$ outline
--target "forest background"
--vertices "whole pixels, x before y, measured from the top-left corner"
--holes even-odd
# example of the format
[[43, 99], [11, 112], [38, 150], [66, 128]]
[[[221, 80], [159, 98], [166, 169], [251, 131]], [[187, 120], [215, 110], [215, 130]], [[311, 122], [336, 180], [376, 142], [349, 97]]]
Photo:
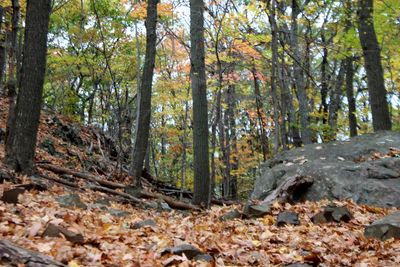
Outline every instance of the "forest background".
[[[371, 132], [373, 128], [366, 70], [364, 66], [363, 51], [359, 38], [358, 1], [337, 0], [319, 1], [238, 1], [206, 1], [205, 30], [208, 114], [210, 138], [210, 170], [213, 192], [217, 195], [235, 199], [248, 196], [262, 163], [278, 152], [312, 142], [325, 142]], [[76, 122], [95, 126], [106, 132], [116, 143], [117, 172], [131, 162], [136, 114], [136, 102], [145, 55], [146, 35], [144, 21], [146, 17], [146, 2], [106, 0], [54, 0], [52, 4], [48, 42], [47, 70], [44, 91], [44, 108], [49, 112], [57, 112], [70, 117]], [[145, 161], [145, 168], [160, 179], [185, 188], [193, 188], [192, 102], [190, 80], [190, 64], [189, 3], [185, 1], [163, 1], [158, 4], [157, 47], [155, 73], [153, 83], [150, 138]], [[400, 128], [399, 106], [400, 60], [400, 2], [396, 0], [375, 0], [373, 12], [374, 26], [379, 43], [390, 117], [394, 131]], [[7, 86], [20, 69], [26, 1], [1, 1], [0, 91], [6, 93]], [[12, 48], [13, 8], [18, 3], [18, 29], [14, 49]]]

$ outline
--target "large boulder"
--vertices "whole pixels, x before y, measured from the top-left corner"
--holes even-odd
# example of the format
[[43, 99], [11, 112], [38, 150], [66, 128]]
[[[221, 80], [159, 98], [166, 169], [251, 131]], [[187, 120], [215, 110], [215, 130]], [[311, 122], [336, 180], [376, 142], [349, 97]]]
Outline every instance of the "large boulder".
[[377, 133], [365, 135], [353, 138], [348, 141], [339, 141], [323, 144], [313, 144], [281, 153], [264, 164], [261, 176], [256, 179], [254, 191], [251, 196], [252, 199], [263, 199], [282, 182], [290, 177], [297, 176], [311, 176], [314, 180], [313, 186], [294, 192], [293, 200], [347, 199], [352, 198], [356, 203], [385, 207], [400, 207], [400, 132], [381, 131]]

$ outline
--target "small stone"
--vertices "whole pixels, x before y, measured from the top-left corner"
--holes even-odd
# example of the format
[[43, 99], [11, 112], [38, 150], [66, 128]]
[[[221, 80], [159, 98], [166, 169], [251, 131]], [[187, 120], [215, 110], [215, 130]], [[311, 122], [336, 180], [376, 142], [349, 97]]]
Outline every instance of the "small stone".
[[313, 223], [318, 224], [330, 222], [339, 222], [343, 221], [344, 222], [348, 222], [353, 218], [349, 210], [345, 207], [338, 207], [333, 205], [329, 205], [325, 207], [323, 211], [313, 216], [311, 219]]
[[172, 253], [170, 254], [178, 255], [182, 256], [184, 254], [190, 260], [199, 255], [204, 253], [197, 248], [189, 244], [181, 244], [183, 245], [178, 245], [180, 246], [166, 248], [161, 254], [163, 255], [167, 253]]
[[383, 241], [391, 238], [400, 239], [400, 211], [397, 211], [381, 219], [376, 221], [370, 225], [365, 228], [364, 234], [366, 237], [370, 237], [379, 239]]
[[236, 209], [234, 210], [233, 210], [219, 217], [219, 220], [222, 221], [232, 220], [237, 218], [241, 218], [242, 214]]
[[156, 208], [160, 211], [165, 211], [169, 212], [173, 210], [171, 208], [168, 204], [168, 203], [161, 199], [158, 202], [158, 208]]
[[248, 218], [255, 218], [262, 217], [269, 213], [270, 213], [271, 208], [271, 204], [270, 203], [254, 204], [249, 204], [248, 202], [244, 208], [243, 215]]
[[26, 191], [26, 189], [24, 188], [17, 188], [19, 187], [4, 191], [1, 200], [6, 203], [10, 203], [14, 204], [18, 203], [18, 196]]
[[97, 204], [101, 204], [106, 206], [110, 206], [111, 202], [110, 203], [110, 199], [106, 198], [101, 198], [99, 199], [98, 199], [94, 202]]
[[306, 263], [293, 263], [285, 266], [286, 267], [312, 267], [314, 266]]
[[124, 188], [124, 192], [128, 194], [137, 198], [141, 198], [142, 194], [141, 195], [141, 190], [139, 188], [132, 186], [127, 186]]
[[126, 217], [132, 214], [129, 212], [119, 210], [115, 209], [109, 209], [108, 212], [113, 216], [122, 218], [120, 217]]
[[131, 228], [134, 229], [138, 229], [148, 226], [156, 226], [156, 222], [155, 221], [151, 219], [146, 219], [148, 220], [144, 220], [139, 222], [134, 223]]
[[40, 147], [46, 151], [51, 155], [55, 156], [57, 152], [55, 148], [53, 140], [49, 139], [45, 139], [40, 145]]
[[66, 208], [76, 207], [84, 209], [88, 208], [87, 207], [87, 205], [82, 202], [79, 195], [75, 194], [69, 194], [71, 195], [66, 195], [58, 197], [56, 199], [59, 203], [61, 207], [68, 207]]
[[277, 226], [292, 225], [300, 225], [299, 217], [297, 213], [288, 211], [286, 211], [280, 213], [277, 218]]
[[318, 213], [311, 218], [311, 221], [315, 224], [320, 224], [327, 223], [328, 221], [324, 214], [324, 212], [320, 212]]
[[66, 239], [67, 240], [75, 244], [83, 244], [84, 242], [84, 238], [82, 234], [73, 232], [60, 226], [50, 223], [47, 227], [43, 234], [43, 236], [54, 237], [58, 237], [62, 234]]
[[214, 260], [214, 258], [208, 254], [200, 254], [194, 257], [195, 262], [196, 261], [198, 261], [213, 262]]
[[335, 222], [342, 222], [340, 221], [349, 222], [352, 218], [352, 216], [349, 210], [345, 207], [328, 206], [326, 207], [325, 208], [325, 213], [330, 213], [332, 217]]

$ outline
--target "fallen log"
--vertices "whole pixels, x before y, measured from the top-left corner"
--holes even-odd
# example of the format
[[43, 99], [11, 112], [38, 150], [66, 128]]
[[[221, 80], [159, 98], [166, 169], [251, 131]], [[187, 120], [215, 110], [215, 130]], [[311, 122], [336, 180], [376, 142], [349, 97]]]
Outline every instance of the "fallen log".
[[201, 208], [192, 204], [176, 200], [174, 198], [164, 195], [158, 193], [154, 193], [148, 192], [142, 190], [141, 192], [140, 190], [140, 194], [142, 197], [151, 198], [159, 198], [164, 200], [171, 208], [189, 210], [195, 210], [199, 211], [202, 209]]
[[105, 186], [114, 189], [120, 188], [124, 188], [126, 186], [124, 185], [113, 182], [107, 181], [99, 178], [93, 175], [86, 173], [80, 172], [65, 168], [49, 164], [38, 164], [38, 166], [42, 168], [53, 172], [59, 174], [68, 174], [97, 183], [103, 186]]
[[51, 267], [67, 266], [51, 258], [38, 252], [32, 251], [18, 246], [9, 241], [5, 240], [0, 240], [0, 263], [6, 266], [17, 266], [38, 267], [53, 266]]
[[302, 195], [307, 188], [313, 184], [314, 180], [312, 177], [307, 176], [303, 176], [297, 175], [298, 176], [293, 176], [286, 179], [275, 189], [265, 197], [261, 203], [254, 203], [250, 201], [243, 206], [242, 216], [246, 218], [255, 218], [262, 217], [271, 212], [272, 203], [276, 201], [281, 203], [285, 203], [287, 202], [291, 203], [298, 200], [298, 196]]
[[79, 188], [80, 187], [76, 184], [68, 181], [64, 179], [62, 179], [51, 177], [47, 175], [43, 174], [40, 174], [40, 178], [41, 177], [47, 180], [59, 183], [63, 185], [64, 185], [75, 188]]
[[226, 206], [237, 205], [241, 203], [241, 201], [237, 200], [231, 200], [217, 199], [213, 198], [212, 200], [211, 198], [211, 203], [217, 205], [221, 206], [226, 205]]
[[109, 193], [115, 195], [120, 196], [126, 199], [135, 204], [137, 204], [147, 206], [147, 204], [143, 201], [142, 200], [131, 195], [126, 193], [117, 191], [109, 188], [95, 185], [89, 185], [88, 188], [96, 191], [100, 191]]
[[313, 184], [314, 180], [311, 176], [301, 176], [299, 175], [297, 176], [290, 177], [285, 180], [275, 189], [268, 195], [264, 198], [263, 203], [271, 203], [277, 201], [282, 203], [289, 202], [294, 202], [296, 199], [298, 194], [305, 190]]

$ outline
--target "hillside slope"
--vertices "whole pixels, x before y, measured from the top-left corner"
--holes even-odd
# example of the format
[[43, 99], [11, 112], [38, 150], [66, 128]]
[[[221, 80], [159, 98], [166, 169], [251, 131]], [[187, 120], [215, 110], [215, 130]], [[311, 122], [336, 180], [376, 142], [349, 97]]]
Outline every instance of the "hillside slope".
[[[22, 189], [15, 202], [4, 197], [0, 204], [0, 237], [16, 245], [50, 257], [59, 262], [71, 266], [238, 266], [280, 266], [303, 262], [313, 266], [400, 266], [400, 240], [390, 239], [384, 242], [363, 237], [364, 227], [395, 210], [358, 205], [350, 201], [334, 202], [340, 206], [346, 206], [354, 216], [349, 222], [313, 224], [310, 218], [330, 202], [324, 200], [317, 202], [307, 202], [294, 205], [274, 203], [270, 214], [259, 218], [221, 221], [220, 216], [234, 209], [242, 209], [241, 205], [231, 206], [214, 206], [208, 211], [197, 210], [191, 211], [169, 209], [164, 200], [142, 200], [141, 204], [118, 195], [91, 190], [94, 182], [76, 175], [56, 173], [40, 166], [39, 173], [47, 178], [34, 178], [34, 184], [41, 180], [45, 188], [35, 187]], [[74, 124], [66, 118], [52, 114], [43, 114], [41, 120], [36, 162], [40, 163], [75, 171], [113, 184], [128, 185], [131, 179], [128, 175], [115, 172], [116, 163], [113, 159], [113, 148], [107, 138], [93, 128]], [[32, 178], [12, 173], [4, 164], [0, 162], [0, 172], [16, 179], [12, 182], [6, 179], [0, 184], [0, 195], [21, 184], [32, 184]], [[299, 214], [300, 225], [280, 227], [276, 226], [276, 216], [283, 211], [293, 211]], [[0, 99], [0, 128], [5, 130], [6, 108], [4, 99]], [[0, 256], [0, 264], [7, 266], [18, 266], [7, 261]], [[4, 159], [4, 146], [3, 141], [0, 145], [0, 161]], [[70, 183], [68, 187], [51, 179]], [[0, 255], [5, 250], [0, 242]], [[123, 188], [112, 190], [123, 193]], [[25, 266], [33, 266], [30, 262], [25, 262]], [[185, 244], [195, 247], [180, 246]], [[150, 184], [146, 188], [151, 191]]]

